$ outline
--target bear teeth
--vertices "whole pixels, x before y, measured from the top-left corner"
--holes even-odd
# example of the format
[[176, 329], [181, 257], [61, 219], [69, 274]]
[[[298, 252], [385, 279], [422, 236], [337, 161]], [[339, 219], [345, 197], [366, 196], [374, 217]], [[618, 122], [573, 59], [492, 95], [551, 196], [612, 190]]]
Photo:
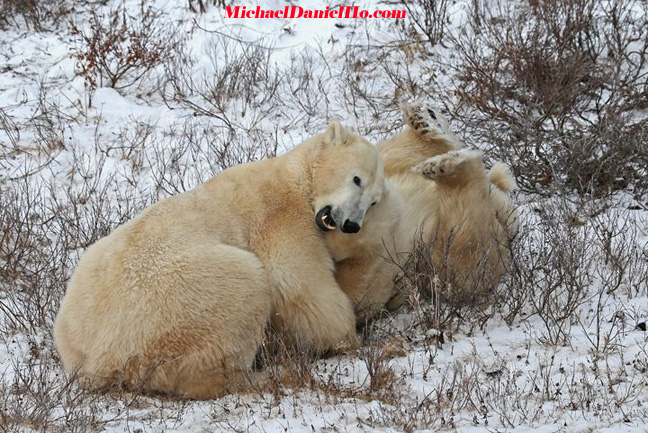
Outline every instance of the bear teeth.
[[328, 223], [328, 215], [323, 215], [321, 219], [325, 227], [330, 230], [335, 230], [336, 227], [335, 226]]

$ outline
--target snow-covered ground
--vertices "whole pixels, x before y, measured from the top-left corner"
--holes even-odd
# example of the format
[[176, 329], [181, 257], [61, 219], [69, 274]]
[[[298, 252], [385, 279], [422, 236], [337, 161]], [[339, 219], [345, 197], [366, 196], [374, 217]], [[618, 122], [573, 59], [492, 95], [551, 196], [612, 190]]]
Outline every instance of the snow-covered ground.
[[[225, 19], [224, 9], [210, 4], [204, 15], [191, 12], [183, 0], [148, 1], [161, 39], [173, 47], [142, 76], [130, 70], [111, 88], [106, 77], [82, 70], [84, 47], [80, 33], [92, 34], [91, 8], [101, 17], [123, 4], [133, 28], [144, 22], [139, 1], [77, 2], [72, 11], [38, 32], [18, 22], [0, 31], [0, 212], [0, 362], [0, 431], [208, 432], [213, 431], [303, 432], [324, 431], [391, 431], [648, 432], [648, 211], [629, 194], [619, 193], [596, 211], [582, 207], [574, 196], [545, 198], [519, 194], [523, 234], [516, 245], [521, 263], [540, 262], [527, 280], [506, 280], [501, 290], [511, 298], [453, 319], [439, 332], [420, 316], [434, 314], [429, 304], [383, 320], [371, 328], [364, 348], [356, 354], [312, 362], [301, 386], [285, 386], [273, 393], [233, 395], [214, 401], [190, 402], [115, 392], [94, 395], [69, 385], [58, 364], [50, 329], [66, 280], [83, 248], [154, 200], [195, 186], [227, 166], [279, 153], [322, 129], [331, 118], [338, 118], [375, 142], [387, 136], [402, 125], [398, 101], [443, 96], [449, 99], [430, 101], [439, 106], [452, 105], [452, 49], [441, 43], [424, 57], [443, 66], [435, 69], [421, 68], [422, 53], [402, 36], [411, 33], [410, 21], [347, 19]], [[448, 33], [462, 27], [467, 2], [458, 1], [448, 6]], [[404, 9], [403, 3], [370, 0], [354, 3], [364, 9]], [[279, 9], [290, 3], [275, 0], [237, 4]], [[323, 0], [311, 0], [307, 7], [321, 10], [330, 4]], [[421, 83], [431, 83], [448, 90], [430, 93]], [[565, 278], [552, 289], [548, 275]], [[580, 265], [567, 264], [566, 249]], [[556, 259], [554, 272], [542, 266]], [[9, 223], [23, 217], [24, 228]], [[553, 218], [572, 218], [547, 226]]]

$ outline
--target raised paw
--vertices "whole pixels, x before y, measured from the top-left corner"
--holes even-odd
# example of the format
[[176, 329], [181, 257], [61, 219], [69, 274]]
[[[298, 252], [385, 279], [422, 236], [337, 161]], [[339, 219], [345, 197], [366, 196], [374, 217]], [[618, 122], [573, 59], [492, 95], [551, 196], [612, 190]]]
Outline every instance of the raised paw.
[[402, 107], [405, 122], [415, 131], [423, 137], [429, 139], [438, 137], [440, 135], [450, 135], [447, 122], [443, 116], [436, 111], [428, 107], [421, 102], [418, 101], [410, 104], [403, 104]]
[[415, 167], [412, 171], [419, 173], [428, 178], [433, 180], [453, 176], [462, 165], [473, 160], [481, 160], [483, 153], [477, 150], [460, 150], [453, 151], [432, 157]]

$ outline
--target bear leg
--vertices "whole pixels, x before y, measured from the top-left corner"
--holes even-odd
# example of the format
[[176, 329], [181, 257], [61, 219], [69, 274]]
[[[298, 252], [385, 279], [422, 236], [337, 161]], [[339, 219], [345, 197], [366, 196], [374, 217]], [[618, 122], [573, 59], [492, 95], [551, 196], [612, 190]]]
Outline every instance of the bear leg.
[[404, 119], [406, 124], [422, 138], [428, 140], [433, 140], [443, 136], [451, 136], [448, 124], [445, 118], [438, 112], [422, 103], [421, 100], [410, 104], [403, 104], [401, 108], [404, 114]]
[[421, 174], [428, 179], [436, 181], [438, 184], [453, 185], [464, 185], [476, 181], [482, 182], [486, 186], [487, 179], [485, 170], [482, 161], [483, 152], [476, 150], [459, 150], [450, 152], [430, 158], [415, 167], [413, 171]]

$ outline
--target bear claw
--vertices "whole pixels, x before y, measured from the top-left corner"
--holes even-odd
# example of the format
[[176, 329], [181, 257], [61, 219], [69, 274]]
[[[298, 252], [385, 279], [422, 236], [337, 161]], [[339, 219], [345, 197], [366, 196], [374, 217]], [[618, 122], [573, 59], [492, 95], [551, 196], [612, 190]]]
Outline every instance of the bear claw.
[[419, 101], [411, 104], [403, 104], [402, 108], [404, 113], [404, 119], [407, 124], [420, 135], [427, 138], [433, 138], [440, 135], [449, 134], [446, 122], [441, 115], [431, 108], [427, 107]]

